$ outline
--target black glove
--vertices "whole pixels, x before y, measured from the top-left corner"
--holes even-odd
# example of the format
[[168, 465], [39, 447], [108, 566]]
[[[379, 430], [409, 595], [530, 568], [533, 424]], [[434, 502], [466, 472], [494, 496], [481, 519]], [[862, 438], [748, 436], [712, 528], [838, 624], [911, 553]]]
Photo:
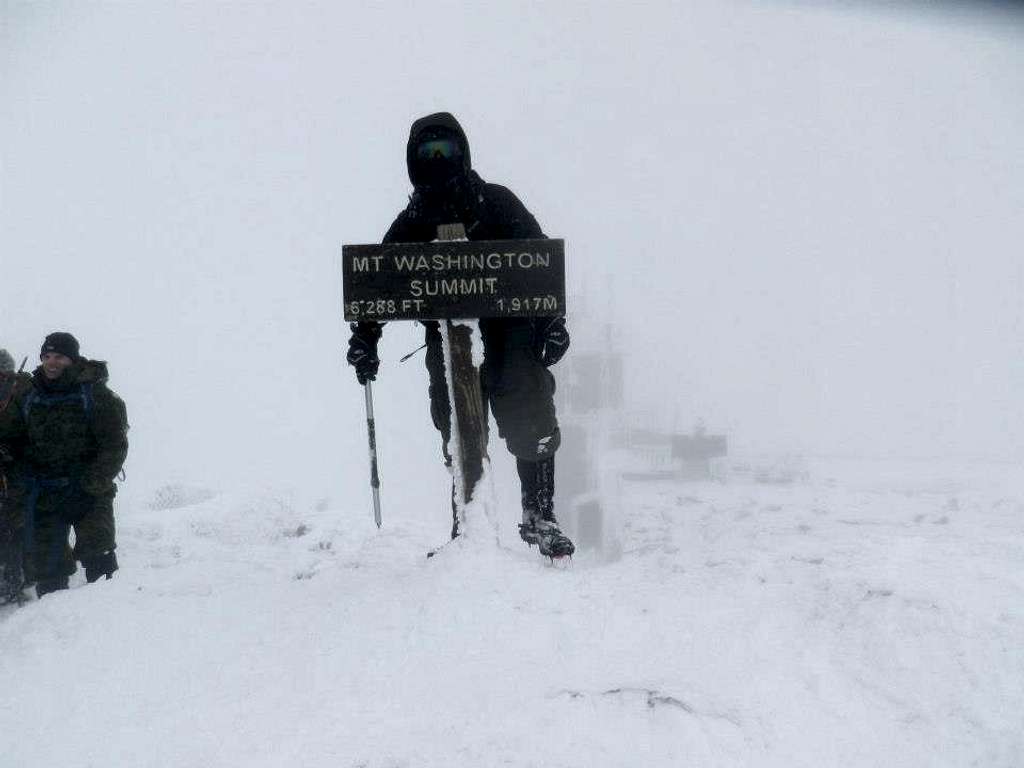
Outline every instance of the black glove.
[[549, 367], [558, 362], [568, 350], [570, 339], [564, 316], [551, 318], [538, 318], [536, 336], [537, 341], [538, 357], [544, 366]]
[[352, 335], [350, 339], [346, 361], [355, 368], [358, 382], [362, 385], [371, 380], [375, 380], [380, 362], [377, 353], [377, 342], [382, 335], [381, 324], [374, 322], [351, 323]]

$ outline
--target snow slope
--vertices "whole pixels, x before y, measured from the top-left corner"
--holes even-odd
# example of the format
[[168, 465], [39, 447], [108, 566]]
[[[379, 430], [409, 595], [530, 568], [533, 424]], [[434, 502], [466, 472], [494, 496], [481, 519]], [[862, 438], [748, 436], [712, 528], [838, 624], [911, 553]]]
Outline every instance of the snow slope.
[[366, 509], [308, 509], [283, 494], [173, 496], [153, 509], [127, 502], [119, 509], [122, 570], [111, 582], [75, 588], [0, 614], [0, 766], [96, 766], [384, 768], [438, 766], [1021, 766], [1024, 755], [1024, 481], [1015, 467], [817, 461], [806, 483], [777, 487], [738, 477], [727, 483], [626, 483], [618, 556], [582, 551], [569, 568], [548, 565], [518, 541], [511, 512], [501, 541], [456, 542], [430, 561], [423, 554], [443, 538], [443, 526], [388, 509], [379, 533]]

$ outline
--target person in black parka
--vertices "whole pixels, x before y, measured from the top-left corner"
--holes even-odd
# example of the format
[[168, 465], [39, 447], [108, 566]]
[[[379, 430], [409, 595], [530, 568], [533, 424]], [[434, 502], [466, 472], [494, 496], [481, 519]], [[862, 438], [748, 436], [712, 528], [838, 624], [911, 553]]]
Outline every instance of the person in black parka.
[[[553, 399], [555, 382], [548, 368], [560, 359], [570, 344], [564, 317], [534, 318], [483, 318], [479, 323], [485, 358], [480, 372], [482, 391], [509, 450], [516, 458], [522, 489], [523, 520], [519, 533], [528, 544], [537, 543], [542, 553], [556, 557], [573, 554], [574, 544], [559, 530], [554, 513], [554, 455], [561, 442]], [[441, 226], [461, 223], [469, 240], [535, 239], [546, 237], [534, 217], [511, 191], [501, 185], [485, 183], [472, 168], [469, 144], [462, 128], [452, 114], [441, 112], [414, 121], [407, 146], [407, 167], [414, 190], [407, 207], [399, 214], [384, 237], [383, 243], [403, 242], [418, 243], [436, 241]], [[450, 463], [451, 413], [445, 375], [441, 333], [437, 322], [425, 321], [431, 418], [442, 435], [445, 460]], [[376, 347], [383, 327], [374, 321], [352, 323], [348, 357], [361, 384], [375, 378], [379, 365]]]

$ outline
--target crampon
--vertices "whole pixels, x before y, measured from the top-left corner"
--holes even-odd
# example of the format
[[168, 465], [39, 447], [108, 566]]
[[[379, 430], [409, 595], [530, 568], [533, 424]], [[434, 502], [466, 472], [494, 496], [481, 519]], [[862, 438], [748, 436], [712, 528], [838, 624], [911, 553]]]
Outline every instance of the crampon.
[[573, 542], [561, 532], [556, 522], [545, 520], [539, 520], [531, 523], [525, 522], [519, 525], [520, 538], [530, 546], [537, 545], [541, 555], [554, 560], [572, 556], [575, 550]]

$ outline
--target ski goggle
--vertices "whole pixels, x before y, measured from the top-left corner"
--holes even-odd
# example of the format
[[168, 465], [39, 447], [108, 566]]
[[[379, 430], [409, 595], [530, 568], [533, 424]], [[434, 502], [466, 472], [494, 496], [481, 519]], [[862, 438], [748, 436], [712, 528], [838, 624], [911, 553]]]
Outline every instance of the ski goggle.
[[452, 160], [462, 157], [462, 150], [461, 145], [457, 140], [450, 138], [440, 138], [426, 141], [419, 144], [416, 149], [416, 157], [420, 160], [431, 160], [435, 159]]

